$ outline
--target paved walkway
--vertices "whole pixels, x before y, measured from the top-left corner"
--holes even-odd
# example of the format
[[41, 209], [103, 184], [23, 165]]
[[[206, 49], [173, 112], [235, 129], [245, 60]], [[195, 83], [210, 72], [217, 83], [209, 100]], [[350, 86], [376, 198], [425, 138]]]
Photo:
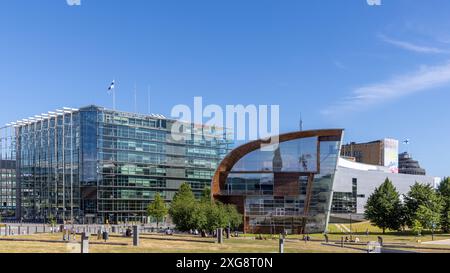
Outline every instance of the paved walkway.
[[450, 245], [450, 239], [448, 239], [446, 240], [434, 241], [424, 242], [421, 244], [436, 245]]

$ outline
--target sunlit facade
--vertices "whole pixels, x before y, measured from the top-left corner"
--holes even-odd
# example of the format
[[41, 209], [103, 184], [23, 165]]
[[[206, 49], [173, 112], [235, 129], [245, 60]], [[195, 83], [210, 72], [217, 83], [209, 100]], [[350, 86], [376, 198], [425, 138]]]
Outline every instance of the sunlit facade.
[[95, 106], [91, 106], [79, 109], [66, 108], [13, 123], [17, 140], [18, 188], [20, 192], [20, 207], [18, 217], [25, 221], [47, 221], [51, 216], [61, 221], [65, 220], [81, 223], [92, 223], [146, 221], [146, 207], [153, 200], [156, 193], [160, 193], [167, 202], [171, 201], [181, 184], [185, 182], [190, 184], [195, 194], [199, 196], [205, 186], [209, 186], [215, 170], [220, 162], [229, 150], [226, 132], [217, 129], [185, 124], [175, 137], [171, 130], [175, 121], [159, 115], [143, 115], [114, 111]]
[[16, 196], [17, 192], [16, 190], [17, 186], [16, 181], [16, 164], [15, 141], [14, 128], [8, 125], [0, 128], [0, 215], [3, 220], [14, 220], [16, 208]]
[[15, 160], [4, 160], [0, 159], [0, 215], [2, 219], [13, 219], [15, 215], [16, 205], [16, 175]]
[[235, 204], [244, 216], [244, 231], [254, 233], [279, 233], [285, 231], [292, 233], [305, 233], [322, 232], [326, 230], [330, 213], [334, 176], [340, 151], [342, 130], [320, 130], [291, 133], [279, 136], [280, 144], [264, 145], [262, 140], [249, 143], [234, 150], [222, 161], [213, 179], [213, 193], [215, 198], [225, 203]]

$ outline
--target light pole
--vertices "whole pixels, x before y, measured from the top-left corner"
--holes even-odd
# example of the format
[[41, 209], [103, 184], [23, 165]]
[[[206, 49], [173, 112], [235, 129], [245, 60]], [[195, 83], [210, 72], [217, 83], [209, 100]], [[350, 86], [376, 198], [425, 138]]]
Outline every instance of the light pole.
[[352, 240], [352, 214], [351, 213], [349, 214], [350, 218], [350, 240]]
[[431, 225], [432, 227], [432, 241], [434, 241], [434, 232], [436, 225], [433, 221]]

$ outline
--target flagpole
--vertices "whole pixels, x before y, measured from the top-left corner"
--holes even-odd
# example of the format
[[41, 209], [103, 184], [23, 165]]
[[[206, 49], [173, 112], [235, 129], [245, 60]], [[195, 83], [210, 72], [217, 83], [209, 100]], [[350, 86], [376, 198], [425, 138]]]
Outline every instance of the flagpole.
[[115, 112], [116, 108], [116, 102], [115, 85], [115, 80], [113, 80], [108, 89], [108, 94], [111, 95], [112, 95], [113, 105], [113, 109]]
[[116, 108], [116, 104], [115, 89], [115, 85], [112, 90], [113, 102], [113, 109], [115, 112]]

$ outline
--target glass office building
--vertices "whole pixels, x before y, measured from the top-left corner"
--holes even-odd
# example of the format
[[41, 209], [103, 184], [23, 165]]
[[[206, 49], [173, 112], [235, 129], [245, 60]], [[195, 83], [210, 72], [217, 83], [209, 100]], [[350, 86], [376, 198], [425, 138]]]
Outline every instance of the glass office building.
[[16, 175], [15, 160], [0, 160], [0, 215], [2, 219], [12, 219], [15, 217], [16, 203]]
[[189, 183], [196, 195], [200, 195], [205, 186], [210, 186], [211, 180], [219, 163], [228, 152], [230, 143], [224, 130], [212, 127], [208, 128], [185, 123], [176, 134], [171, 131], [176, 121], [157, 115], [144, 115], [114, 111], [96, 106], [91, 106], [78, 109], [66, 108], [13, 123], [16, 135], [18, 190], [20, 194], [20, 208], [17, 216], [26, 221], [48, 221], [49, 216], [61, 221], [66, 220], [81, 223], [92, 223], [146, 221], [146, 208], [153, 199], [156, 193], [160, 193], [167, 202], [171, 201], [181, 184], [185, 182]]
[[13, 220], [15, 216], [16, 204], [16, 185], [16, 177], [15, 144], [14, 129], [8, 125], [0, 128], [0, 215], [3, 220]]
[[316, 131], [305, 131], [287, 134], [279, 136], [279, 144], [265, 145], [262, 140], [251, 142], [232, 151], [220, 164], [213, 180], [213, 194], [216, 199], [223, 202], [237, 205], [238, 209], [244, 216], [244, 231], [252, 233], [279, 233], [285, 231], [292, 233], [303, 233], [324, 232], [327, 226], [331, 208], [333, 184], [339, 155], [342, 135], [342, 130], [320, 130]]

